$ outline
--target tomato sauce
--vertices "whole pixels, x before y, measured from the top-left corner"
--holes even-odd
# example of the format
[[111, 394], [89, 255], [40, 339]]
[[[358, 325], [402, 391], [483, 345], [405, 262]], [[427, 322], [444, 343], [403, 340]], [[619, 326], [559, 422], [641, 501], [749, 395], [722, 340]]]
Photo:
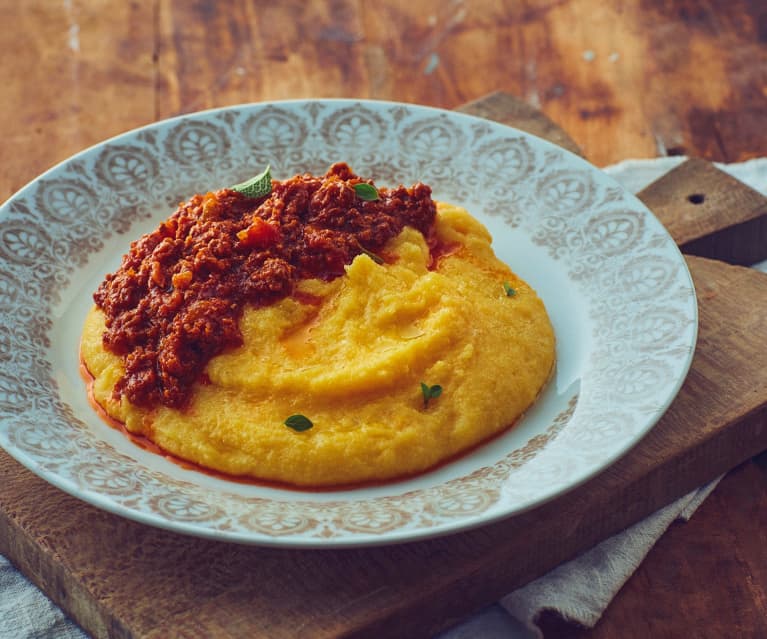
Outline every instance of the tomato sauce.
[[135, 405], [148, 408], [159, 404], [182, 409], [189, 403], [192, 385], [199, 380], [209, 359], [243, 342], [238, 323], [245, 305], [266, 306], [293, 294], [297, 281], [314, 277], [329, 281], [341, 276], [355, 256], [363, 252], [375, 254], [407, 225], [430, 237], [437, 210], [429, 187], [419, 182], [411, 187], [378, 188], [378, 200], [361, 200], [353, 186], [363, 182], [345, 163], [337, 163], [323, 176], [299, 175], [284, 181], [273, 181], [270, 195], [253, 199], [229, 188], [193, 196], [155, 230], [134, 242], [116, 272], [108, 275], [94, 294], [94, 302], [105, 314], [104, 348], [124, 358], [125, 374], [115, 387], [116, 397], [124, 395]]

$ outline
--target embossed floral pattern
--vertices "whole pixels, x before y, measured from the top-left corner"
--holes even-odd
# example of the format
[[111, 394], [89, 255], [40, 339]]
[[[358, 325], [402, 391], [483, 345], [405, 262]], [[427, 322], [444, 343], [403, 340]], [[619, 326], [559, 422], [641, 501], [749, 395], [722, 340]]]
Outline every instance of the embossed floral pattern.
[[326, 119], [322, 132], [324, 141], [332, 148], [337, 149], [355, 148], [371, 149], [380, 145], [386, 136], [387, 128], [384, 119], [373, 110], [360, 107], [350, 107], [345, 109], [340, 109]]
[[341, 518], [340, 524], [345, 530], [365, 533], [380, 534], [384, 532], [393, 530], [401, 526], [403, 522], [411, 519], [408, 514], [393, 508], [386, 509], [374, 508], [363, 506]]
[[498, 495], [490, 491], [484, 490], [467, 490], [452, 494], [437, 500], [429, 507], [430, 511], [440, 516], [455, 517], [464, 517], [481, 513], [486, 510], [493, 501], [497, 500]]
[[306, 128], [301, 120], [296, 118], [288, 111], [271, 107], [267, 107], [258, 112], [244, 123], [243, 132], [244, 139], [255, 147], [261, 149], [292, 149], [300, 146], [302, 138], [305, 134]]
[[147, 155], [140, 148], [131, 146], [115, 146], [105, 148], [99, 159], [100, 176], [110, 185], [124, 191], [138, 189], [144, 186], [156, 172], [156, 166], [147, 159]]
[[67, 454], [71, 447], [69, 439], [63, 434], [54, 435], [52, 436], [48, 433], [41, 432], [37, 425], [32, 423], [18, 423], [13, 433], [13, 437], [15, 442], [19, 448], [33, 453], [42, 457], [57, 458]]
[[26, 265], [33, 265], [45, 255], [46, 245], [50, 245], [50, 241], [41, 230], [29, 225], [9, 223], [0, 232], [0, 251], [5, 257]]
[[76, 475], [83, 486], [88, 489], [103, 493], [125, 494], [133, 490], [136, 486], [136, 480], [131, 476], [130, 469], [113, 461], [108, 461], [102, 464], [83, 464], [77, 467]]
[[[458, 114], [404, 104], [331, 100], [258, 104], [188, 115], [135, 131], [76, 155], [18, 192], [0, 210], [0, 444], [40, 475], [85, 500], [146, 523], [220, 539], [279, 545], [357, 545], [416, 539], [494, 520], [549, 499], [623, 454], [657, 420], [674, 395], [690, 363], [696, 332], [696, 298], [684, 263], [668, 235], [640, 203], [597, 170], [555, 146], [501, 125]], [[105, 436], [105, 427], [88, 407], [77, 379], [76, 342], [91, 290], [82, 283], [103, 276], [108, 261], [125, 251], [138, 226], [163, 217], [192, 190], [234, 184], [270, 163], [275, 176], [321, 171], [339, 159], [384, 184], [421, 180], [431, 185], [437, 198], [463, 204], [493, 229], [496, 244], [530, 272], [539, 263], [547, 274], [542, 293], [562, 334], [559, 344], [560, 371], [539, 403], [524, 422], [480, 451], [427, 476], [385, 486], [316, 495], [226, 482], [181, 469], [137, 448], [126, 438]]]
[[172, 493], [174, 494], [162, 495], [154, 500], [154, 504], [158, 512], [166, 515], [169, 519], [186, 522], [204, 521], [208, 521], [215, 518], [220, 515], [219, 508], [208, 500], [195, 499], [179, 493]]
[[184, 126], [177, 127], [166, 139], [169, 154], [178, 160], [180, 164], [193, 166], [219, 159], [225, 155], [228, 144], [226, 138], [219, 128], [208, 123], [191, 121], [187, 121]]
[[273, 536], [294, 535], [298, 533], [304, 533], [317, 523], [297, 512], [287, 512], [277, 509], [266, 509], [258, 508], [246, 519], [246, 525], [266, 535]]

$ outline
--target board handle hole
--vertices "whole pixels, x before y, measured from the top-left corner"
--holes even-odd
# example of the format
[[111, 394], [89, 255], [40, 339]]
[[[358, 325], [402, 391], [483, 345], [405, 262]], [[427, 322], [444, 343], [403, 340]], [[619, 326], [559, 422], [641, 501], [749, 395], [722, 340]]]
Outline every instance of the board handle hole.
[[691, 203], [697, 205], [702, 204], [705, 200], [705, 194], [701, 193], [695, 193], [688, 195], [687, 200]]

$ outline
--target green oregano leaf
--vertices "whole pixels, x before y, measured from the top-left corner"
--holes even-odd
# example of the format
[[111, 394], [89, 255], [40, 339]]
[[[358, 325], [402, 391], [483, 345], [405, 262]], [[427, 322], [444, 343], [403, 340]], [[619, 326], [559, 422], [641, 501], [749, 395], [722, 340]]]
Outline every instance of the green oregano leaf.
[[363, 182], [361, 182], [353, 185], [354, 190], [359, 198], [365, 201], [375, 201], [380, 199], [378, 191], [375, 187], [370, 184]]
[[242, 183], [231, 186], [231, 190], [237, 191], [250, 198], [260, 198], [271, 194], [271, 180], [270, 167], [268, 164], [266, 169], [261, 173]]
[[302, 432], [310, 429], [313, 427], [313, 423], [305, 416], [301, 414], [293, 414], [284, 421], [285, 425], [297, 432]]
[[510, 286], [510, 284], [506, 281], [503, 282], [503, 287], [505, 292], [508, 297], [512, 297], [516, 294], [516, 290]]
[[424, 404], [424, 408], [427, 408], [430, 400], [438, 398], [441, 394], [443, 389], [440, 385], [428, 385], [423, 382], [420, 384], [423, 397]]

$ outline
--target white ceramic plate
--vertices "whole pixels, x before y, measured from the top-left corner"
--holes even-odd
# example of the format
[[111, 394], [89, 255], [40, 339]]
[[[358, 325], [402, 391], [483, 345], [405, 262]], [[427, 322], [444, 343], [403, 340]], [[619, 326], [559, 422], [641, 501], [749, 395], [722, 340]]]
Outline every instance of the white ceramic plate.
[[[98, 507], [150, 525], [216, 539], [268, 545], [318, 547], [381, 544], [421, 539], [478, 526], [521, 512], [563, 493], [604, 469], [636, 443], [653, 426], [675, 396], [689, 368], [697, 333], [697, 308], [692, 281], [677, 247], [652, 214], [614, 181], [578, 157], [518, 130], [457, 113], [387, 102], [311, 100], [237, 106], [171, 119], [116, 137], [74, 156], [30, 183], [0, 208], [0, 445], [27, 468], [63, 490]], [[321, 173], [339, 159], [386, 186], [421, 181], [432, 185], [435, 198], [465, 206], [489, 227], [497, 254], [539, 291], [551, 314], [558, 340], [556, 377], [520, 425], [458, 461], [411, 480], [339, 492], [300, 492], [230, 482], [185, 469], [141, 449], [101, 421], [90, 408], [78, 367], [78, 339], [91, 296], [104, 274], [116, 268], [131, 239], [152, 229], [191, 194], [242, 181], [269, 164], [278, 180], [303, 172]]]

